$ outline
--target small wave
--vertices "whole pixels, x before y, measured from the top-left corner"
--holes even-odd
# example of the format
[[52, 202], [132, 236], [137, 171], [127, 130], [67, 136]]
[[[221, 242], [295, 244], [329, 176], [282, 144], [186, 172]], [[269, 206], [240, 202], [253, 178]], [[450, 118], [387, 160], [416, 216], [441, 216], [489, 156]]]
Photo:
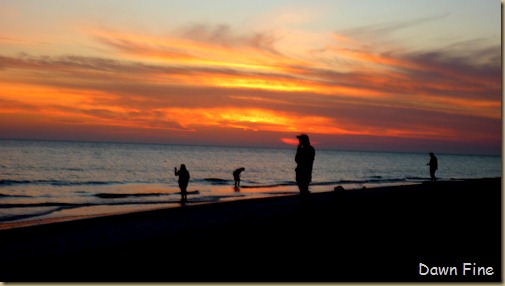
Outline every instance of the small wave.
[[103, 198], [118, 198], [135, 197], [154, 196], [160, 196], [165, 195], [167, 194], [155, 193], [136, 194], [128, 194], [110, 193], [98, 193], [100, 194], [95, 194], [96, 197]]
[[50, 184], [54, 186], [74, 186], [93, 185], [107, 185], [122, 184], [125, 182], [117, 182], [111, 181], [113, 182], [96, 181], [92, 181], [76, 182], [55, 181], [54, 181], [53, 180]]
[[72, 171], [85, 171], [85, 169], [81, 168], [74, 168], [68, 167], [70, 168], [65, 168], [65, 170]]
[[43, 203], [26, 203], [22, 204], [18, 203], [6, 204], [0, 204], [0, 208], [19, 208], [38, 207], [70, 207], [83, 206], [92, 205], [90, 204], [86, 204], [66, 203], [50, 202], [47, 202]]
[[68, 181], [48, 180], [0, 180], [0, 186], [26, 185], [41, 185], [64, 186], [70, 186], [101, 185], [125, 184], [125, 182], [121, 182], [111, 181], [107, 182], [101, 181], [90, 181], [76, 182]]
[[203, 181], [211, 183], [213, 185], [226, 185], [231, 183], [233, 181], [224, 179], [216, 178], [204, 178]]
[[271, 185], [241, 185], [240, 188], [251, 188], [249, 189], [256, 188], [273, 188], [281, 186], [277, 184], [273, 184]]
[[[372, 178], [363, 180], [346, 180], [324, 181], [318, 181], [320, 182], [315, 181], [311, 182], [311, 186], [321, 186], [344, 185], [352, 185], [375, 184], [384, 184], [399, 183], [411, 181], [420, 181], [425, 179], [423, 178], [403, 178], [391, 179], [377, 178], [381, 176], [373, 176], [376, 178]], [[253, 184], [241, 185], [241, 188], [274, 188], [290, 186], [296, 186], [296, 182], [292, 181], [287, 181], [271, 184]]]
[[17, 214], [5, 215], [0, 218], [0, 223], [15, 221], [42, 216], [51, 214], [52, 213], [63, 210], [68, 208], [64, 207], [57, 207], [59, 208], [54, 208], [47, 210], [32, 213], [26, 214]]
[[376, 179], [382, 179], [382, 176], [378, 175], [374, 176], [372, 176], [369, 178]]
[[21, 180], [0, 180], [0, 186], [7, 186], [21, 184], [29, 184], [33, 181]]
[[[312, 182], [311, 185], [330, 185], [351, 184], [371, 184], [369, 183], [378, 184], [383, 184], [394, 183], [405, 182], [411, 180], [411, 179], [404, 178], [388, 179], [383, 179], [375, 178], [371, 177], [370, 179], [360, 180], [339, 180], [335, 181], [319, 182]], [[373, 176], [376, 177], [380, 177], [378, 176]]]
[[[138, 197], [154, 197], [167, 196], [176, 194], [180, 194], [180, 192], [176, 192], [178, 193], [135, 193], [131, 194], [115, 193], [101, 193], [95, 194], [96, 197], [103, 198], [117, 198]], [[197, 190], [195, 191], [188, 191], [188, 194], [192, 195], [201, 193]]]
[[243, 197], [243, 195], [237, 196], [226, 196], [215, 195], [211, 196], [202, 196], [195, 198], [190, 199], [190, 202], [197, 203], [206, 203], [217, 202], [221, 200], [222, 199], [227, 199], [235, 197]]
[[427, 177], [406, 177], [405, 179], [409, 181], [422, 181], [428, 179]]
[[273, 188], [287, 186], [293, 186], [297, 184], [294, 182], [285, 182], [283, 183], [271, 184], [267, 184], [249, 185], [242, 185], [241, 188]]
[[35, 211], [30, 213], [22, 214], [12, 214], [2, 215], [0, 218], [0, 223], [9, 222], [32, 218], [48, 215], [54, 213], [65, 210], [98, 206], [107, 206], [130, 205], [145, 205], [168, 204], [179, 204], [179, 201], [152, 201], [150, 202], [133, 202], [111, 203], [92, 203], [78, 204], [56, 203], [45, 203], [23, 204], [0, 204], [0, 208], [37, 208], [44, 207], [49, 209], [39, 211]]
[[5, 194], [0, 193], [0, 198], [18, 197], [20, 197], [27, 198], [32, 196], [23, 195], [19, 195]]
[[109, 206], [126, 205], [143, 205], [164, 204], [168, 204], [178, 202], [178, 200], [174, 201], [161, 200], [157, 201], [142, 201], [120, 202], [110, 202], [82, 203], [62, 203], [56, 202], [38, 203], [16, 204], [17, 203], [11, 204], [0, 204], [0, 208], [22, 208], [53, 207], [57, 207], [63, 209], [78, 208], [83, 207], [102, 206], [106, 206], [111, 205]]

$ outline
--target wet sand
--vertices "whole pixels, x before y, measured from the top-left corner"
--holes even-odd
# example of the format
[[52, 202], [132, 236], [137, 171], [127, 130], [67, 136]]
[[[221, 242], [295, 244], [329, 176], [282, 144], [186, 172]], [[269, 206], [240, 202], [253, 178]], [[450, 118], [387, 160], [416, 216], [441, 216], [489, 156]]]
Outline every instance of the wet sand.
[[[433, 282], [437, 281], [474, 282], [502, 282], [502, 215], [501, 178], [419, 184], [415, 185], [315, 193], [306, 198], [297, 195], [200, 205], [87, 219], [11, 229], [0, 230], [0, 281], [15, 282]], [[458, 275], [419, 275], [420, 263], [432, 267], [457, 267]], [[463, 275], [463, 262], [479, 267], [493, 267], [493, 275]]]

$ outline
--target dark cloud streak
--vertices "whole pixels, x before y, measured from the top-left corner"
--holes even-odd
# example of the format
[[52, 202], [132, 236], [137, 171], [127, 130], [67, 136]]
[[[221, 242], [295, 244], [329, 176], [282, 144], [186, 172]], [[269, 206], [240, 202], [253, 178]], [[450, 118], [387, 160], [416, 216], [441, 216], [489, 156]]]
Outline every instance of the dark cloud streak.
[[369, 36], [378, 37], [378, 36], [382, 37], [386, 36], [391, 33], [399, 30], [413, 27], [427, 23], [440, 20], [448, 17], [451, 13], [444, 13], [442, 14], [424, 17], [402, 21], [392, 21], [376, 24], [354, 28], [338, 31], [339, 35], [340, 34], [346, 35], [354, 37], [371, 37]]

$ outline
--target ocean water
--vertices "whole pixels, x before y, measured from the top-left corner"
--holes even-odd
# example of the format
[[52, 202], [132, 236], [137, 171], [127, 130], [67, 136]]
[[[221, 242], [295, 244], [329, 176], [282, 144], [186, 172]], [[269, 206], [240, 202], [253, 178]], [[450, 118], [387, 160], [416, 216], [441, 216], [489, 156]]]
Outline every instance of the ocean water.
[[[66, 142], [10, 140], [0, 140], [0, 228], [10, 227], [15, 223], [73, 219], [84, 217], [170, 207], [180, 207], [180, 195], [174, 168], [185, 163], [191, 175], [187, 205], [264, 197], [298, 194], [294, 178], [296, 148], [288, 149], [188, 146], [141, 144]], [[413, 184], [429, 180], [429, 155], [417, 153], [385, 153], [318, 150], [316, 145], [316, 158], [314, 163], [313, 180], [310, 188], [312, 192], [332, 191], [335, 186], [342, 186], [347, 190], [402, 184]], [[473, 178], [501, 177], [501, 156], [484, 156], [437, 154], [439, 164], [437, 176], [440, 180], [456, 180]], [[244, 167], [240, 189], [235, 189], [232, 172], [239, 167]]]

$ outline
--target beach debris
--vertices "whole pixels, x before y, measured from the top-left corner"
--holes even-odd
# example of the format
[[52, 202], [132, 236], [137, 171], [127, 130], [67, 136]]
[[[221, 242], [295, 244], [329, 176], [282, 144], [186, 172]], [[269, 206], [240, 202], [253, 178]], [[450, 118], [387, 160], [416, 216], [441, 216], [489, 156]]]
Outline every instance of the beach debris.
[[345, 190], [342, 186], [338, 186], [334, 188], [334, 191], [337, 192], [345, 191]]

